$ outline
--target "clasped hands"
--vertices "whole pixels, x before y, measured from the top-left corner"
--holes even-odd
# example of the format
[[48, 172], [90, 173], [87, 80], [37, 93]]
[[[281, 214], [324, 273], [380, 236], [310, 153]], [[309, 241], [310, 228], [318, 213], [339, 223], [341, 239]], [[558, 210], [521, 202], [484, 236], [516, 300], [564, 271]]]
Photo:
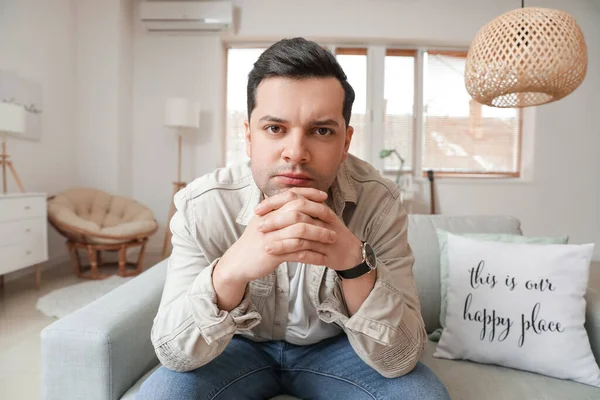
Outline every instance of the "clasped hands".
[[240, 281], [247, 282], [266, 276], [276, 269], [283, 262], [301, 262], [316, 265], [322, 265], [335, 270], [350, 269], [361, 262], [361, 242], [326, 204], [327, 194], [317, 189], [295, 187], [264, 200], [254, 209], [255, 215], [246, 228], [243, 234], [224, 256], [230, 260], [235, 256], [236, 262], [228, 265], [237, 265], [235, 272], [231, 271]]

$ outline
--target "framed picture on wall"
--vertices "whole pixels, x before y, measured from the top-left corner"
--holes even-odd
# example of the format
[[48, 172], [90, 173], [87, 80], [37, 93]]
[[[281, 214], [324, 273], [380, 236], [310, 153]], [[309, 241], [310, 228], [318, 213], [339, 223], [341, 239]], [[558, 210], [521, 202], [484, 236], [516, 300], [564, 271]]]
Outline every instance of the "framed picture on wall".
[[19, 75], [12, 71], [0, 70], [0, 102], [4, 102], [22, 105], [26, 111], [26, 133], [20, 137], [24, 139], [37, 141], [41, 139], [42, 97], [42, 89], [40, 84]]

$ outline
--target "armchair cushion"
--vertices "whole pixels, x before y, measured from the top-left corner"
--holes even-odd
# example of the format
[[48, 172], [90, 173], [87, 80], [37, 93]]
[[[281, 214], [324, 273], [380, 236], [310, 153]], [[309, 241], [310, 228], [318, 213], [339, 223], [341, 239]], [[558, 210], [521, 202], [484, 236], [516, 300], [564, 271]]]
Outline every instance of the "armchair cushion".
[[157, 229], [158, 225], [151, 210], [144, 205], [131, 198], [111, 195], [99, 190], [88, 188], [74, 188], [61, 193], [48, 200], [48, 218], [62, 230], [67, 231], [72, 231], [85, 234], [87, 240], [92, 243], [112, 243], [131, 240], [135, 238], [150, 235]]

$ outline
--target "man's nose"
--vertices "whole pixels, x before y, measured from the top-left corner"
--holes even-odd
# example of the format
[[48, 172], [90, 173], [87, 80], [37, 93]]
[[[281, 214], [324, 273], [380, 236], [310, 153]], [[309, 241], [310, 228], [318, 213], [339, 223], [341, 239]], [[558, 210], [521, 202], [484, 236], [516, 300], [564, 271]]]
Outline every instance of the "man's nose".
[[310, 154], [307, 141], [308, 139], [304, 132], [297, 130], [287, 135], [282, 153], [282, 157], [286, 162], [294, 164], [305, 163], [310, 160]]

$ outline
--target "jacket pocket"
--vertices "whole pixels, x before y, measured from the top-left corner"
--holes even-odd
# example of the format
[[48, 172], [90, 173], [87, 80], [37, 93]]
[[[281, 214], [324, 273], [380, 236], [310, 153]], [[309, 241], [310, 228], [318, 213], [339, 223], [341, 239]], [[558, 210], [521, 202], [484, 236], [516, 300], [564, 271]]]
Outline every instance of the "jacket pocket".
[[257, 308], [259, 312], [263, 309], [264, 303], [267, 297], [271, 296], [275, 282], [275, 274], [273, 273], [266, 277], [255, 280], [249, 283], [249, 290], [252, 301]]

